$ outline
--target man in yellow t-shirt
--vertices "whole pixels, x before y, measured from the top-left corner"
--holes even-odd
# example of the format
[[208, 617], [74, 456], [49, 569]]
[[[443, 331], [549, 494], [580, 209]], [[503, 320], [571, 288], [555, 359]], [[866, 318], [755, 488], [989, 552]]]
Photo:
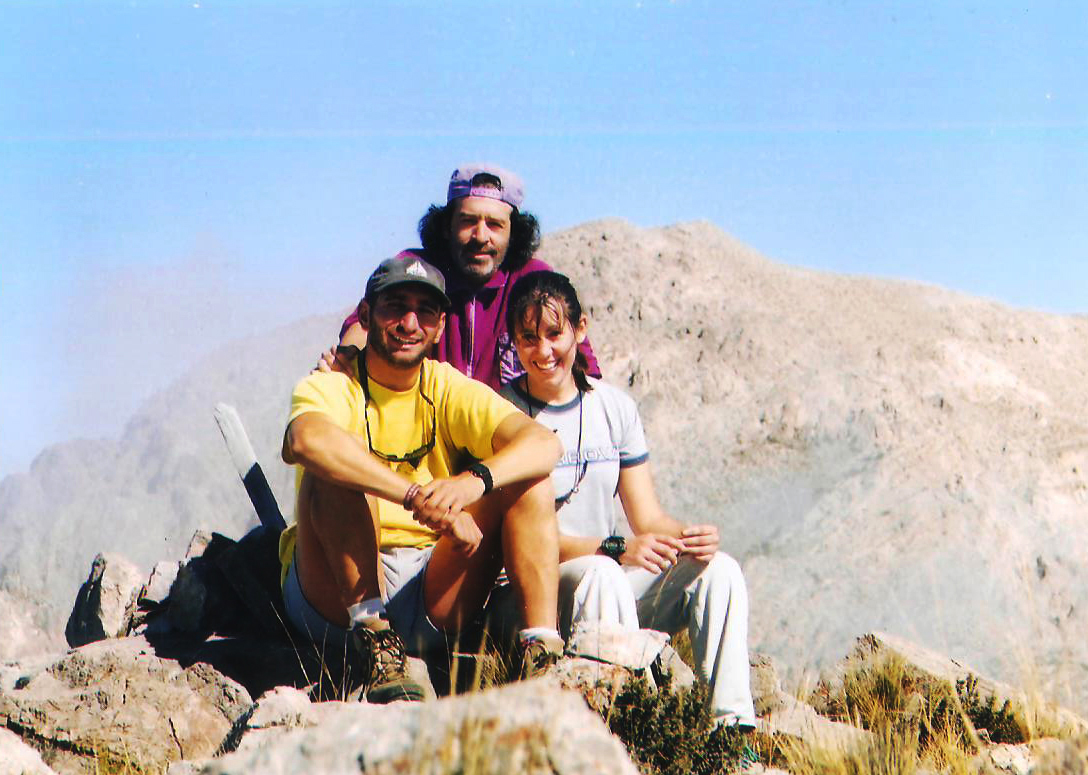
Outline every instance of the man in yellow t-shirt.
[[284, 599], [289, 621], [316, 642], [357, 649], [371, 666], [366, 697], [372, 702], [422, 698], [421, 688], [406, 675], [405, 647], [416, 654], [446, 644], [446, 633], [455, 631], [480, 611], [504, 563], [522, 614], [523, 672], [533, 672], [563, 650], [556, 628], [558, 536], [550, 474], [563, 451], [555, 437], [484, 385], [424, 356], [443, 333], [448, 300], [442, 275], [417, 255], [407, 252], [382, 262], [368, 281], [358, 315], [367, 327], [366, 346], [355, 359], [353, 373], [313, 373], [296, 385], [283, 447], [284, 461], [300, 465], [295, 524], [281, 539], [281, 557], [285, 562]]

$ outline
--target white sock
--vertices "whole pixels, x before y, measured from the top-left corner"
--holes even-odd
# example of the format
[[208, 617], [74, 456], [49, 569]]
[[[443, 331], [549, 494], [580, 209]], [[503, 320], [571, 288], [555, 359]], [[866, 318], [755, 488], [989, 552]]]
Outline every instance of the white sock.
[[373, 597], [360, 602], [348, 607], [348, 612], [351, 622], [351, 626], [359, 626], [367, 620], [385, 616], [386, 610], [384, 605], [380, 597]]
[[531, 641], [544, 639], [550, 636], [557, 640], [562, 640], [557, 630], [552, 628], [542, 627], [534, 627], [520, 630], [518, 633], [518, 641], [523, 644]]

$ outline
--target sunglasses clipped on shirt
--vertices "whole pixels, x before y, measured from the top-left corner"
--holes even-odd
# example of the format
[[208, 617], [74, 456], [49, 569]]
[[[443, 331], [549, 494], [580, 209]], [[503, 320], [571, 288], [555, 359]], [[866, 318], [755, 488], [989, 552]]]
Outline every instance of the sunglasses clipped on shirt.
[[[366, 429], [369, 452], [383, 461], [396, 464], [407, 463], [416, 469], [424, 457], [434, 448], [436, 441], [437, 412], [434, 403], [424, 392], [422, 387], [424, 375], [421, 367], [419, 377], [419, 386], [418, 393], [423, 402], [430, 407], [429, 437], [426, 429], [424, 429], [424, 442], [414, 450], [399, 454], [388, 453], [377, 449], [373, 446], [368, 414], [364, 407], [364, 420]], [[365, 402], [369, 403], [370, 399], [365, 361], [365, 351], [353, 345], [336, 347], [336, 353], [356, 358], [360, 384], [363, 390]]]

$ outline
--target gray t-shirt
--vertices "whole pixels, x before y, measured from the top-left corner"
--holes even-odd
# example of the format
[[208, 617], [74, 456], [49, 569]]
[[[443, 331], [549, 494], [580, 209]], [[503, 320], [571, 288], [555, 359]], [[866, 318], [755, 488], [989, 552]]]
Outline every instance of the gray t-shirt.
[[566, 535], [582, 537], [604, 537], [619, 533], [613, 502], [617, 490], [620, 469], [644, 463], [649, 456], [642, 424], [634, 401], [623, 391], [599, 380], [590, 378], [592, 390], [564, 405], [547, 405], [526, 395], [523, 378], [504, 385], [500, 393], [521, 410], [557, 433], [564, 447], [564, 454], [551, 476], [557, 499], [571, 493], [565, 504], [558, 510], [559, 530]]

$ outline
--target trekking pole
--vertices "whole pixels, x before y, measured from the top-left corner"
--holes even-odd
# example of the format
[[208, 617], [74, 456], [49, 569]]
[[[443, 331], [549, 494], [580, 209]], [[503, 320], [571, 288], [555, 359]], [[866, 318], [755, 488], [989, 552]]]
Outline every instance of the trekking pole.
[[286, 527], [286, 523], [264, 473], [258, 462], [253, 448], [235, 408], [225, 403], [218, 403], [214, 411], [215, 419], [222, 434], [232, 460], [261, 523], [269, 531], [282, 532]]

